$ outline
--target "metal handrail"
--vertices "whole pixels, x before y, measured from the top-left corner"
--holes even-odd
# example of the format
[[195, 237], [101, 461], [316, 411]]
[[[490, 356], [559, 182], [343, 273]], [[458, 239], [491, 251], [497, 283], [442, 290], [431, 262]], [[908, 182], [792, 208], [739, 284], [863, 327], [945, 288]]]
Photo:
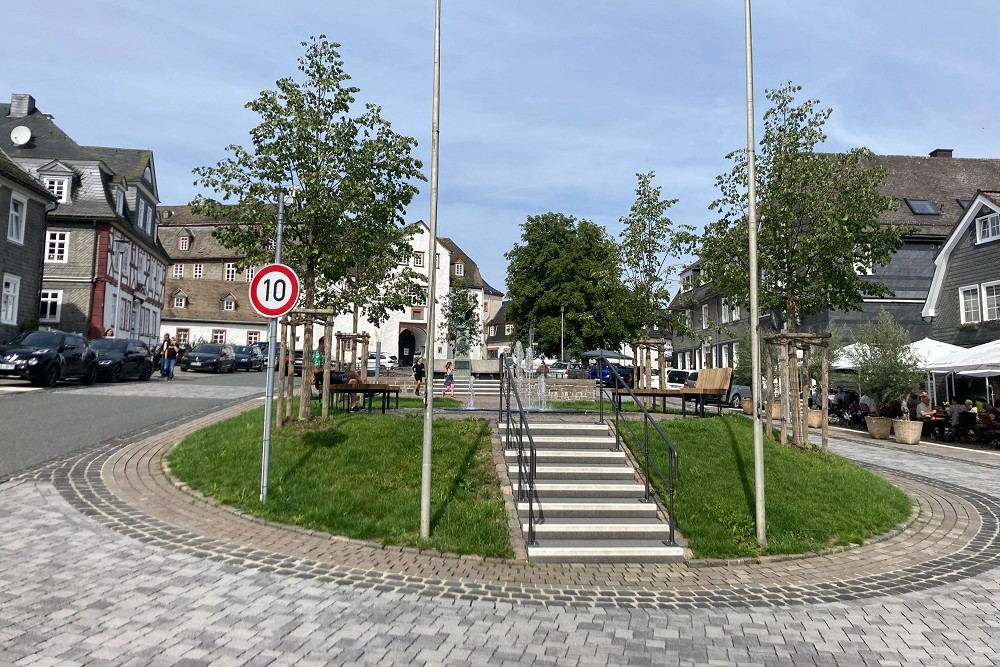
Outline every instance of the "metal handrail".
[[[536, 450], [525, 410], [514, 382], [515, 367], [508, 354], [500, 354], [500, 406], [499, 419], [506, 419], [506, 434], [505, 449], [516, 449], [518, 465], [517, 500], [528, 502], [528, 528], [527, 543], [531, 545], [535, 544], [535, 512], [534, 507], [536, 464]], [[514, 409], [516, 403], [517, 419], [515, 428]], [[527, 457], [525, 453], [525, 438], [527, 442]], [[510, 401], [513, 394], [514, 404]]]
[[[615, 412], [615, 450], [621, 450], [621, 438], [620, 423], [626, 424], [635, 441], [643, 443], [645, 501], [656, 500], [651, 490], [650, 483], [651, 472], [656, 474], [668, 494], [666, 510], [669, 524], [669, 540], [671, 545], [676, 545], [674, 504], [675, 488], [679, 478], [679, 456], [677, 450], [662, 431], [657, 423], [620, 376], [614, 366], [608, 364], [609, 380], [615, 387], [619, 401], [612, 394], [606, 392], [606, 388], [603, 384], [603, 372], [602, 359], [598, 359], [597, 385], [599, 392], [599, 407], [602, 423], [604, 397], [607, 393], [609, 402]], [[620, 406], [620, 398], [624, 388], [643, 415], [642, 435], [638, 434], [630, 421], [624, 418]], [[666, 447], [668, 469], [665, 474], [650, 456], [650, 426]]]

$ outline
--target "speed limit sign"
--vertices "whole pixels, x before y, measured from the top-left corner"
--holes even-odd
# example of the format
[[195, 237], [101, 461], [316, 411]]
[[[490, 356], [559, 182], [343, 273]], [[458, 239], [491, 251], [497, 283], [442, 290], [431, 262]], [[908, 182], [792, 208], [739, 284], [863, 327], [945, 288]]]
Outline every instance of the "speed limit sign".
[[293, 309], [298, 299], [300, 290], [299, 278], [289, 266], [281, 264], [271, 264], [263, 267], [256, 273], [250, 284], [249, 293], [251, 303], [255, 310], [264, 317], [273, 318], [281, 317]]

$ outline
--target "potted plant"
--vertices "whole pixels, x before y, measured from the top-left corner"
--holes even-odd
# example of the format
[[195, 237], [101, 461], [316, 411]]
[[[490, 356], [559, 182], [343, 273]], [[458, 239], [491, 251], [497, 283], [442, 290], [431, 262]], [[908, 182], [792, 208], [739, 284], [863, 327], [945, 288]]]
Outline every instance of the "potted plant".
[[[918, 360], [912, 353], [908, 334], [887, 311], [881, 310], [875, 320], [866, 322], [858, 329], [853, 356], [860, 389], [874, 399], [880, 410], [905, 397], [915, 387], [919, 385], [923, 374]], [[888, 439], [893, 423], [892, 418], [868, 416], [865, 420], [872, 438]]]

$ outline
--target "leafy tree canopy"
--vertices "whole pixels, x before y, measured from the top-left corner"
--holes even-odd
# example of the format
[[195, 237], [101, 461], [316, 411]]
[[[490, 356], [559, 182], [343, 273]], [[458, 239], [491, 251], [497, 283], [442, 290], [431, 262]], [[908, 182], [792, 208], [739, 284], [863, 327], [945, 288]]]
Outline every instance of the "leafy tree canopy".
[[[627, 293], [621, 280], [620, 255], [617, 245], [598, 224], [559, 213], [548, 213], [528, 217], [522, 228], [521, 242], [505, 255], [509, 262], [507, 280], [509, 301], [506, 307], [506, 320], [515, 324], [514, 338], [527, 342], [530, 327], [534, 325], [536, 348], [551, 354], [560, 349], [560, 326], [564, 322], [566, 354], [576, 356], [595, 347], [618, 347], [638, 330], [641, 320], [633, 308], [628, 307]], [[561, 317], [560, 306], [565, 306], [565, 315]]]
[[919, 362], [911, 350], [909, 334], [886, 310], [880, 310], [877, 319], [868, 321], [861, 325], [856, 333], [853, 359], [860, 389], [871, 396], [879, 406], [884, 406], [896, 400], [903, 400], [909, 392], [918, 387], [923, 375]]
[[457, 355], [468, 354], [468, 344], [466, 341], [464, 351], [460, 343], [463, 339], [467, 341], [479, 338], [482, 334], [480, 311], [480, 304], [464, 279], [457, 279], [452, 283], [447, 295], [441, 300], [443, 325], [438, 341], [455, 345]]
[[[865, 297], [891, 296], [890, 290], [864, 273], [888, 263], [910, 229], [878, 224], [881, 212], [893, 209], [897, 202], [880, 194], [885, 169], [873, 162], [871, 152], [860, 147], [843, 154], [816, 153], [815, 148], [827, 139], [822, 128], [833, 111], [819, 108], [816, 99], [795, 104], [795, 95], [802, 89], [789, 83], [766, 93], [772, 105], [764, 115], [764, 133], [756, 161], [758, 226], [759, 298], [761, 312], [784, 312], [789, 330], [793, 330], [801, 317], [826, 310], [855, 310]], [[716, 178], [720, 196], [711, 206], [722, 218], [706, 227], [700, 255], [711, 269], [711, 278], [720, 290], [743, 304], [749, 303], [747, 156], [745, 150], [728, 154], [734, 164], [731, 171]]]
[[320, 36], [302, 43], [306, 53], [297, 60], [301, 81], [288, 77], [276, 81], [276, 90], [265, 90], [245, 107], [260, 116], [260, 123], [250, 131], [252, 147], [227, 146], [229, 156], [215, 165], [195, 168], [196, 184], [218, 194], [220, 199], [200, 198], [191, 203], [194, 212], [232, 223], [217, 228], [215, 234], [224, 246], [239, 251], [248, 267], [272, 261], [277, 224], [275, 206], [280, 192], [292, 193], [286, 200], [282, 261], [295, 269], [303, 283], [304, 307], [329, 307], [344, 313], [356, 305], [375, 323], [385, 320], [389, 311], [403, 307], [419, 276], [399, 266], [412, 254], [409, 239], [415, 229], [404, 223], [403, 212], [418, 191], [414, 181], [424, 180], [420, 162], [410, 154], [417, 141], [394, 132], [376, 105], [366, 104], [360, 113], [352, 113], [358, 88], [351, 86], [336, 44]]

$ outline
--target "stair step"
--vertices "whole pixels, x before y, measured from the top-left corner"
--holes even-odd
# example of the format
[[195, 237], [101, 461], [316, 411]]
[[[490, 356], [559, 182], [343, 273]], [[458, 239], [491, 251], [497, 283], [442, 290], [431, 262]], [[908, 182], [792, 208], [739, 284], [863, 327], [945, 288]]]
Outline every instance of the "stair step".
[[[613, 448], [615, 444], [614, 438], [609, 436], [598, 437], [594, 436], [559, 436], [537, 435], [532, 432], [532, 441], [535, 445], [536, 450], [544, 448], [555, 449], [600, 449], [609, 450]], [[523, 439], [524, 446], [528, 448], [528, 439], [526, 434]], [[516, 443], [516, 438], [512, 437], [511, 444]], [[501, 433], [501, 441], [505, 443], [505, 439]]]
[[[567, 498], [571, 497], [582, 498], [630, 498], [635, 499], [644, 497], [645, 487], [637, 482], [618, 481], [598, 482], [579, 482], [543, 481], [535, 480], [535, 496], [542, 501], [555, 498]], [[516, 487], [517, 481], [516, 469], [511, 478]]]
[[[594, 481], [617, 480], [631, 480], [636, 477], [632, 466], [622, 464], [614, 465], [564, 465], [536, 464], [535, 471], [536, 486], [539, 481], [552, 480], [587, 480]], [[508, 465], [508, 474], [512, 477], [518, 476], [518, 466], [516, 462]]]
[[[536, 460], [539, 464], [546, 463], [606, 464], [611, 465], [621, 465], [626, 463], [625, 452], [599, 449], [564, 449], [536, 448]], [[514, 450], [505, 450], [505, 458], [510, 464], [518, 460], [518, 453]], [[525, 456], [529, 461], [531, 457], [530, 451], [526, 450]]]
[[[668, 540], [670, 536], [669, 525], [656, 519], [635, 518], [609, 522], [578, 518], [564, 518], [535, 524], [535, 535], [538, 540], [544, 539], [601, 540]], [[522, 522], [522, 529], [526, 535], [529, 527], [527, 522]]]
[[683, 548], [679, 546], [668, 546], [661, 541], [647, 540], [626, 541], [612, 540], [565, 540], [549, 539], [537, 540], [536, 544], [527, 547], [529, 561], [536, 562], [616, 563], [625, 562], [679, 562], [683, 560]]
[[[583, 518], [603, 519], [612, 518], [658, 518], [658, 506], [652, 501], [647, 502], [630, 498], [582, 499], [567, 498], [558, 500], [537, 501], [532, 504], [536, 518], [548, 519]], [[528, 514], [528, 503], [523, 501], [517, 503], [518, 514], [523, 520]]]
[[[571, 436], [602, 437], [610, 437], [609, 426], [602, 424], [580, 424], [557, 422], [530, 422], [530, 429], [533, 436], [556, 436], [560, 437]], [[506, 433], [506, 421], [499, 423], [500, 434]]]

